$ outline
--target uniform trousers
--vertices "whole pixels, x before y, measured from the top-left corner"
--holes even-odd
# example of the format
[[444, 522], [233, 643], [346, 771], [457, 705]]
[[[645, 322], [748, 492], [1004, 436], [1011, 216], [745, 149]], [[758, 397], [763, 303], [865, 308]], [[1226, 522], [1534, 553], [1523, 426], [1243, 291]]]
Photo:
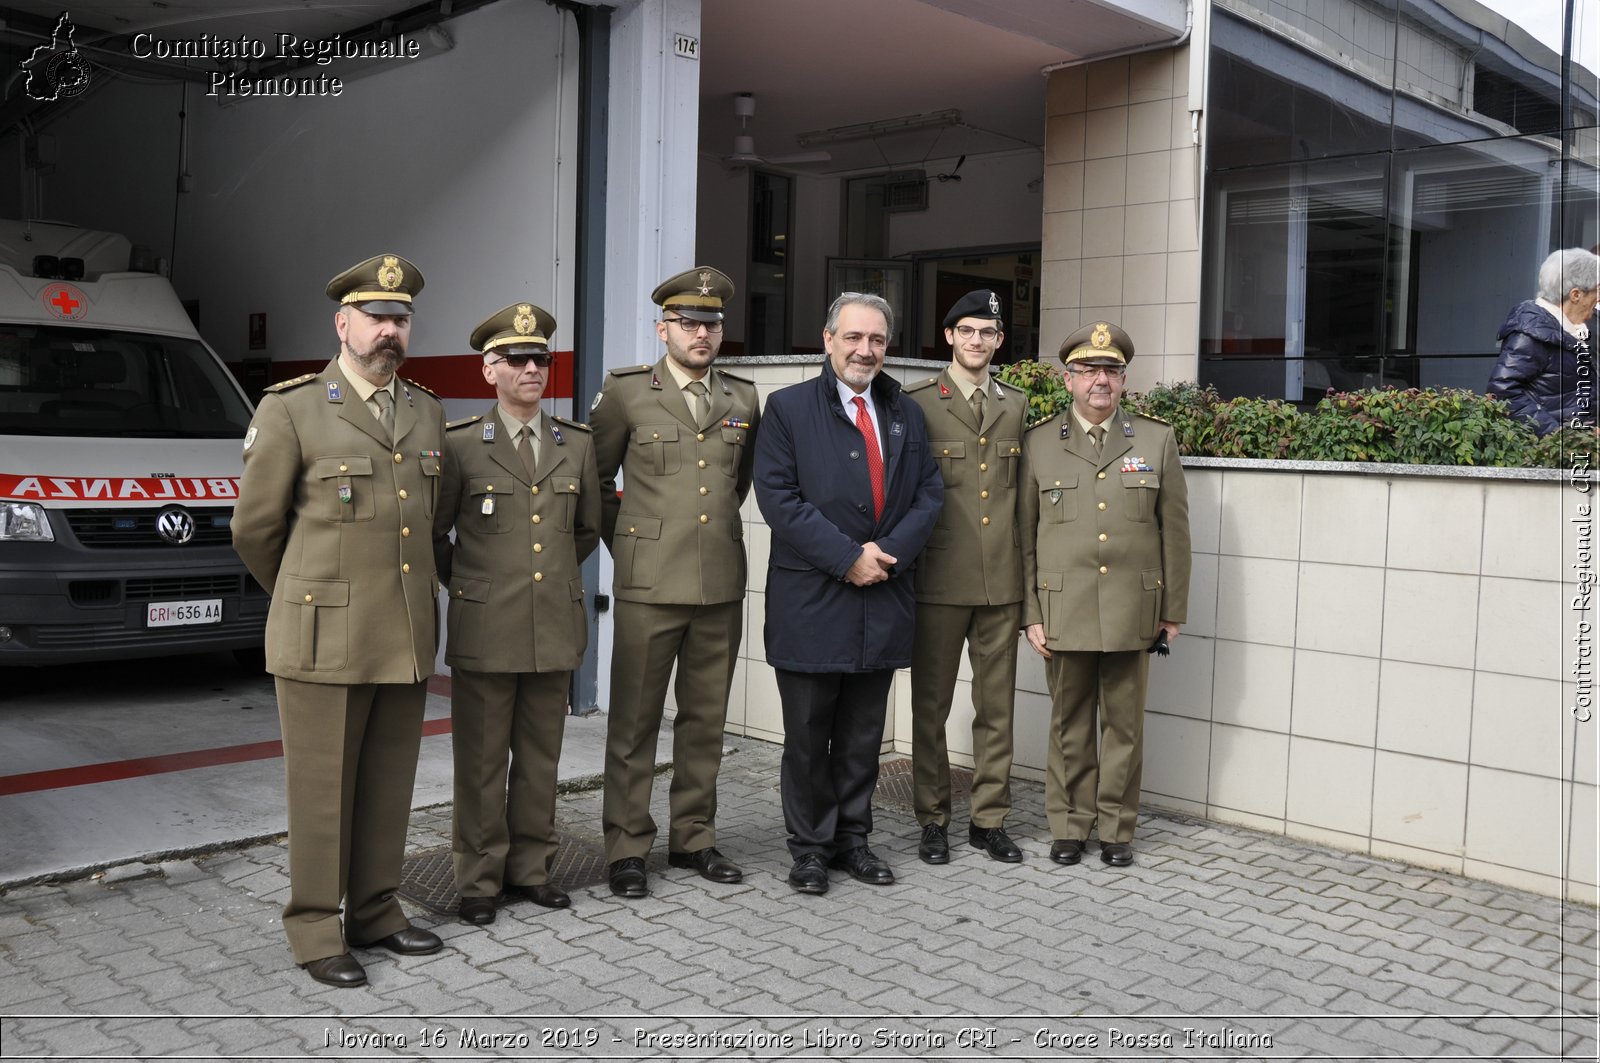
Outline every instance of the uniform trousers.
[[[1100, 842], [1128, 843], [1133, 838], [1138, 812], [1142, 772], [1142, 739], [1149, 659], [1146, 651], [1092, 652], [1054, 650], [1045, 664], [1053, 706], [1047, 762], [1045, 806], [1052, 838], [1085, 840], [1097, 824]], [[1096, 754], [1097, 708], [1099, 749]]]
[[951, 792], [946, 729], [954, 698], [963, 643], [967, 646], [972, 672], [971, 693], [974, 715], [972, 726], [973, 780], [970, 805], [970, 824], [984, 829], [1001, 827], [1011, 807], [1010, 778], [1013, 754], [1013, 724], [1021, 603], [973, 606], [918, 602], [911, 675], [914, 808], [919, 825], [949, 826], [951, 819]]
[[728, 699], [742, 635], [743, 601], [703, 605], [662, 605], [618, 600], [614, 613], [614, 637], [602, 815], [607, 861], [647, 856], [658, 831], [650, 809], [656, 749], [668, 684], [676, 664], [674, 691], [677, 710], [673, 728], [673, 775], [669, 793], [669, 850], [692, 853], [715, 845], [716, 791]]
[[872, 825], [872, 800], [879, 773], [879, 754], [883, 743], [887, 698], [894, 674], [893, 668], [854, 673], [812, 673], [775, 669], [785, 728], [784, 749], [781, 762], [781, 800], [790, 853], [794, 858], [813, 853], [829, 857], [867, 844]]
[[[281, 916], [297, 964], [346, 953], [346, 940], [359, 946], [384, 938], [411, 925], [394, 896], [399, 884], [420, 742], [427, 684], [368, 684], [351, 686], [309, 683], [277, 677], [276, 682], [287, 784], [290, 896]], [[346, 899], [344, 932], [340, 927], [340, 901]]]
[[534, 885], [548, 883], [558, 847], [555, 819], [557, 772], [567, 713], [570, 672], [483, 673], [457, 667], [452, 674], [452, 722], [454, 765], [453, 866], [458, 890], [463, 897], [495, 897], [505, 884]]

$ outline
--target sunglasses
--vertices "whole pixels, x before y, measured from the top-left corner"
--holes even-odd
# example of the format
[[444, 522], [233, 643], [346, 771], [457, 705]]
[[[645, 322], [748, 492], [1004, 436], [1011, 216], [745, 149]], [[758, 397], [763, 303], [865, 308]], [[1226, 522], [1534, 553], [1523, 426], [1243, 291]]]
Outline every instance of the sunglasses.
[[513, 354], [505, 355], [495, 359], [495, 362], [503, 362], [516, 369], [521, 369], [526, 367], [530, 360], [538, 367], [549, 367], [553, 362], [553, 355], [547, 352], [536, 352], [529, 354]]

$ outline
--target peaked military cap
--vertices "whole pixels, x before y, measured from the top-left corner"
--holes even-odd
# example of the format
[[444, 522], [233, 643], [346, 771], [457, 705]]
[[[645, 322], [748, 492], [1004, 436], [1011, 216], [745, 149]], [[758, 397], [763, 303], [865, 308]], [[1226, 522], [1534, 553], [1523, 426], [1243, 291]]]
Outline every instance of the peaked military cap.
[[525, 346], [548, 350], [549, 337], [555, 331], [557, 324], [550, 312], [528, 301], [507, 306], [493, 314], [474, 329], [469, 341], [473, 349], [485, 353], [502, 347]]
[[1105, 322], [1097, 322], [1084, 326], [1070, 335], [1062, 344], [1058, 353], [1064, 364], [1070, 365], [1074, 363], [1104, 366], [1124, 366], [1134, 358], [1134, 345], [1128, 334], [1118, 325]]
[[1000, 298], [996, 292], [988, 289], [982, 289], [969, 292], [953, 304], [943, 321], [943, 328], [951, 328], [960, 320], [967, 317], [989, 319], [994, 319], [997, 325], [1003, 327], [1003, 322], [1001, 318], [1002, 306]]
[[424, 278], [416, 266], [401, 256], [390, 254], [382, 254], [368, 259], [339, 274], [327, 284], [326, 294], [341, 305], [353, 305], [367, 313], [375, 315], [411, 315], [413, 298], [424, 287]]
[[722, 321], [724, 305], [735, 295], [735, 285], [726, 275], [712, 267], [697, 266], [692, 269], [669, 278], [658, 285], [651, 295], [652, 302], [691, 320], [713, 322]]

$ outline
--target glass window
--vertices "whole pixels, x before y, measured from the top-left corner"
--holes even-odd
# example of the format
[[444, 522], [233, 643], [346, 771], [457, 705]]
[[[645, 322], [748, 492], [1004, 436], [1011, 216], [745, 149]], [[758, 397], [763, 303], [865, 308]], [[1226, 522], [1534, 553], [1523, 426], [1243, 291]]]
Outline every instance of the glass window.
[[756, 169], [751, 175], [751, 197], [750, 248], [746, 274], [747, 294], [746, 337], [744, 353], [756, 356], [789, 354], [791, 349], [789, 320], [792, 284], [788, 269], [789, 239], [792, 229], [793, 177]]

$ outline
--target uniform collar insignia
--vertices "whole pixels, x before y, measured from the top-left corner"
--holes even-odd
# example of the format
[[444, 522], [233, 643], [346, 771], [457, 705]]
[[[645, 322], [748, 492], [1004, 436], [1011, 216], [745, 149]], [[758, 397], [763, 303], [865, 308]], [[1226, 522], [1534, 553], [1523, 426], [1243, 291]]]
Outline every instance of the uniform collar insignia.
[[484, 442], [493, 442], [495, 439], [495, 423], [491, 421], [487, 421], [483, 423], [482, 438]]
[[332, 402], [338, 402], [342, 401], [342, 389], [339, 381], [335, 380], [331, 380], [327, 382], [328, 396], [328, 400]]

